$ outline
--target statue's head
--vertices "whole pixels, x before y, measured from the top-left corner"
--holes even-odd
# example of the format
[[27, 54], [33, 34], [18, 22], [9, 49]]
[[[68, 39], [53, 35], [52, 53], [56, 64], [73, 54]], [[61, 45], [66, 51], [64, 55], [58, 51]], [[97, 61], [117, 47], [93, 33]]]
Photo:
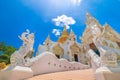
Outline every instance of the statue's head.
[[29, 35], [30, 31], [29, 28], [28, 30], [27, 28], [26, 31]]
[[28, 38], [32, 38], [33, 40], [34, 36], [34, 33], [32, 33], [28, 35]]

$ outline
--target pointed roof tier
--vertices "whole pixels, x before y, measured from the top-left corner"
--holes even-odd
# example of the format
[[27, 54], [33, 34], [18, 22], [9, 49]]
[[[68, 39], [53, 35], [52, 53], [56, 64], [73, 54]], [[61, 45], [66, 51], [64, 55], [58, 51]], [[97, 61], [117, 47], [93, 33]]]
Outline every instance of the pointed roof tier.
[[50, 36], [49, 33], [45, 41], [45, 42], [48, 41], [50, 41]]
[[117, 41], [120, 42], [120, 37], [119, 33], [116, 32], [109, 24], [105, 23], [104, 28], [102, 34], [102, 36], [104, 36], [108, 38], [113, 41]]
[[69, 36], [69, 39], [73, 39], [76, 40], [76, 36], [72, 29], [73, 28], [71, 28]]
[[70, 34], [71, 35], [75, 35], [71, 27]]
[[[81, 38], [79, 39], [81, 39], [83, 43], [88, 43], [89, 44], [93, 42], [92, 40], [95, 35], [96, 34], [100, 34], [98, 33], [102, 32], [103, 28], [97, 20], [92, 16], [88, 13], [86, 13], [86, 26], [87, 26]], [[92, 33], [92, 34], [91, 35], [91, 33]]]
[[97, 24], [99, 28], [100, 27], [102, 26], [99, 24], [99, 23], [91, 14], [87, 13], [86, 14], [86, 25], [92, 25]]
[[50, 37], [49, 33], [44, 43], [44, 45], [49, 44], [52, 42], [50, 38]]
[[64, 30], [63, 30], [62, 34], [58, 40], [59, 43], [63, 43], [68, 39], [69, 35], [68, 30], [67, 32], [66, 26], [64, 26]]
[[86, 26], [90, 28], [96, 28], [96, 27], [100, 29], [102, 32], [103, 28], [99, 22], [100, 21], [98, 21], [92, 16], [88, 13], [86, 13]]

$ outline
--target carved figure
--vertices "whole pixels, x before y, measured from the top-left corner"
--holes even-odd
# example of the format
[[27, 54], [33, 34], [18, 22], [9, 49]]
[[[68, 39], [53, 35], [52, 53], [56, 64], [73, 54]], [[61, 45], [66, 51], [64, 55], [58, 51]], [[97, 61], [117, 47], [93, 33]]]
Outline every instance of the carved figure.
[[30, 56], [33, 52], [34, 36], [34, 33], [30, 33], [30, 32], [27, 28], [26, 32], [23, 32], [21, 36], [17, 36], [23, 41], [23, 45], [18, 49], [20, 50], [15, 51], [11, 56], [10, 61], [12, 65], [18, 65], [25, 66], [27, 62], [28, 65], [29, 60], [28, 62], [29, 58], [29, 54]]

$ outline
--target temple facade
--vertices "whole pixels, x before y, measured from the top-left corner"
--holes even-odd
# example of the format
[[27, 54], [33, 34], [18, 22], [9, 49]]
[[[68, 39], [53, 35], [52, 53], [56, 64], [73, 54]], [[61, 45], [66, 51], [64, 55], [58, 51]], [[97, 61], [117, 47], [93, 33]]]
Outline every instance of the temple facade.
[[[103, 50], [108, 51], [114, 53], [117, 57], [117, 62], [120, 62], [120, 37], [119, 33], [117, 33], [114, 29], [113, 30], [111, 26], [106, 23], [102, 26], [95, 18], [88, 13], [86, 15], [86, 28], [83, 33], [83, 34], [80, 38], [80, 39], [82, 43], [78, 43], [77, 38], [77, 37], [72, 29], [71, 28], [70, 34], [67, 30], [65, 26], [61, 36], [59, 37], [58, 41], [55, 42], [51, 40], [49, 34], [44, 43], [44, 45], [39, 45], [37, 55], [38, 55], [43, 52], [48, 51], [52, 52], [53, 53], [59, 58], [64, 58], [68, 60], [69, 61], [73, 61], [80, 62], [85, 64], [89, 64], [90, 63], [87, 55], [88, 50], [92, 49], [98, 56], [102, 56], [105, 54], [100, 54], [104, 52], [100, 49], [99, 50], [99, 46], [102, 46]], [[98, 41], [99, 42], [94, 42], [94, 41]], [[95, 39], [97, 40], [94, 40]]]
[[[36, 75], [48, 73], [73, 70], [87, 69], [91, 67], [92, 67], [93, 70], [95, 75], [96, 80], [120, 80], [120, 36], [110, 25], [106, 24], [102, 26], [96, 19], [89, 14], [87, 12], [86, 17], [86, 28], [83, 34], [80, 38], [81, 39], [81, 43], [78, 43], [77, 38], [77, 37], [72, 29], [71, 28], [70, 34], [68, 31], [65, 26], [61, 35], [57, 41], [55, 42], [51, 40], [49, 34], [44, 43], [44, 45], [39, 45], [36, 57], [31, 57], [34, 51], [33, 49], [34, 41], [34, 33], [30, 33], [29, 29], [28, 31], [27, 29], [25, 33], [24, 31], [19, 38], [23, 41], [23, 45], [11, 55], [10, 59], [10, 63], [12, 63], [5, 68], [4, 63], [0, 64], [0, 68], [4, 68], [0, 73], [0, 80], [6, 79], [7, 80], [23, 80], [32, 77]], [[63, 58], [65, 59], [60, 59]], [[84, 65], [87, 64], [89, 65]]]
[[60, 58], [64, 58], [68, 60], [69, 61], [73, 61], [80, 62], [86, 64], [88, 64], [88, 61], [86, 56], [85, 47], [79, 43], [77, 41], [77, 37], [71, 28], [70, 34], [67, 30], [65, 26], [61, 36], [59, 38], [57, 42], [55, 42], [51, 40], [49, 34], [44, 43], [44, 45], [39, 45], [37, 55], [43, 52], [48, 51], [53, 53], [57, 56], [56, 57]]

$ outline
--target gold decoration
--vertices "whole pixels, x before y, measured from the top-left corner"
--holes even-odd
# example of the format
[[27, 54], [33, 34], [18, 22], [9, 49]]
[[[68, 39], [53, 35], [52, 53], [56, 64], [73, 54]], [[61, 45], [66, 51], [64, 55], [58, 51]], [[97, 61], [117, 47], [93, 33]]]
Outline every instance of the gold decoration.
[[6, 65], [7, 66], [5, 62], [1, 62], [0, 65], [0, 70], [4, 69], [5, 67], [6, 69]]
[[68, 39], [69, 35], [68, 31], [67, 31], [66, 27], [65, 27], [60, 38], [58, 40], [59, 43], [63, 43]]
[[57, 45], [53, 47], [53, 52], [54, 54], [63, 56], [64, 52], [64, 49], [60, 46], [59, 42]]
[[76, 54], [80, 53], [80, 49], [76, 42], [74, 42], [74, 44], [70, 46], [70, 48], [72, 52], [72, 54]]

